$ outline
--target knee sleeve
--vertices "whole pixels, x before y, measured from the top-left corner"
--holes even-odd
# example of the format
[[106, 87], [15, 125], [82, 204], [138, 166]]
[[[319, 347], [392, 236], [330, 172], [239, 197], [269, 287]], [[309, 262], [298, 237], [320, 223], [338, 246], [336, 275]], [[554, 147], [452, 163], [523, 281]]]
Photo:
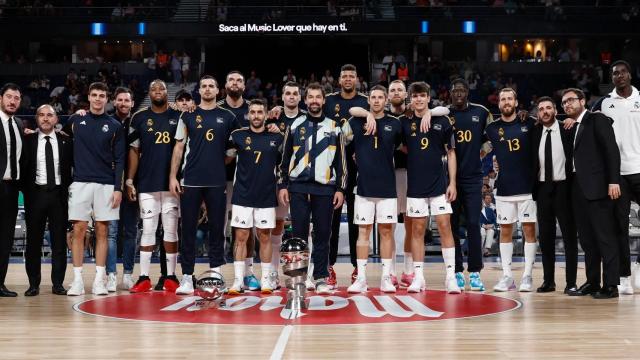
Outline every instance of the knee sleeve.
[[158, 226], [159, 214], [150, 214], [150, 216], [146, 216], [142, 218], [143, 229], [141, 238], [140, 242], [140, 246], [155, 246], [156, 242], [156, 231]]
[[164, 241], [169, 242], [178, 242], [178, 213], [177, 208], [171, 208], [162, 213], [162, 222], [164, 234]]

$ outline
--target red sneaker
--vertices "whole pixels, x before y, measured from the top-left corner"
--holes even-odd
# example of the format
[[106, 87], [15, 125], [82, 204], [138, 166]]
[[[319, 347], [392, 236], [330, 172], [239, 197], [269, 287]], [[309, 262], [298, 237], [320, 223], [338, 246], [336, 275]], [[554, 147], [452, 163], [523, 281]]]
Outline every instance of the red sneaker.
[[351, 275], [351, 283], [353, 284], [357, 278], [358, 274], [358, 272], [357, 267], [355, 267]]
[[176, 276], [175, 275], [171, 275], [166, 277], [164, 283], [163, 290], [175, 293], [177, 289], [180, 285], [178, 280]]
[[151, 290], [152, 286], [151, 282], [148, 276], [140, 276], [135, 285], [128, 290], [132, 293], [137, 293], [146, 292]]
[[328, 270], [329, 272], [329, 276], [327, 280], [327, 284], [333, 288], [335, 289], [337, 286], [337, 279], [336, 274], [333, 268], [333, 266], [330, 266]]
[[400, 286], [405, 288], [409, 287], [412, 283], [415, 276], [415, 273], [411, 274], [407, 274], [403, 272], [401, 276], [401, 279]]

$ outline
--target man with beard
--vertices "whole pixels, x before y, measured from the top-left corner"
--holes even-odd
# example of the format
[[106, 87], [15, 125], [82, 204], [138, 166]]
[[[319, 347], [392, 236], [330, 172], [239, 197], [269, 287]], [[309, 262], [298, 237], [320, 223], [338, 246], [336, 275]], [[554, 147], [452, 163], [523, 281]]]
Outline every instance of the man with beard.
[[[218, 83], [212, 76], [204, 75], [199, 82], [199, 91], [202, 101], [194, 112], [181, 114], [175, 136], [176, 142], [172, 153], [169, 187], [174, 196], [180, 196], [182, 223], [182, 252], [181, 261], [183, 276], [175, 294], [190, 294], [194, 292], [193, 281], [196, 235], [199, 211], [203, 200], [206, 207], [209, 223], [209, 264], [211, 269], [218, 272], [224, 263], [224, 230], [226, 177], [225, 172], [225, 148], [231, 132], [239, 127], [235, 117], [231, 111], [218, 107], [215, 100], [218, 92]], [[177, 173], [182, 162], [182, 179], [178, 182]], [[181, 161], [186, 150], [185, 162]]]
[[[621, 177], [620, 181], [621, 191], [621, 196], [616, 202], [617, 216], [621, 233], [620, 242], [620, 284], [619, 289], [620, 293], [630, 295], [634, 293], [630, 280], [631, 272], [631, 261], [629, 243], [629, 216], [631, 199], [640, 202], [640, 141], [640, 94], [636, 88], [631, 85], [631, 67], [626, 61], [620, 60], [613, 63], [611, 69], [611, 76], [615, 89], [610, 93], [599, 100], [594, 106], [592, 112], [600, 111], [614, 120], [613, 127], [620, 153], [621, 161]], [[640, 255], [638, 255], [635, 265], [636, 269], [635, 287], [640, 290]]]
[[315, 235], [312, 256], [314, 267], [312, 277], [317, 280], [315, 287], [317, 294], [329, 294], [333, 287], [328, 284], [329, 270], [329, 241], [331, 234], [331, 224], [333, 211], [339, 209], [343, 202], [347, 179], [343, 138], [339, 122], [324, 115], [322, 109], [325, 101], [324, 88], [315, 82], [307, 87], [305, 97], [308, 113], [295, 119], [287, 129], [284, 140], [283, 157], [279, 170], [279, 202], [288, 207], [290, 199], [293, 235], [306, 240], [309, 235], [309, 224], [311, 215]]
[[276, 169], [280, 155], [283, 138], [282, 134], [268, 132], [265, 127], [265, 121], [267, 110], [267, 104], [263, 100], [255, 99], [250, 102], [249, 109], [249, 115], [250, 127], [236, 130], [232, 132], [227, 156], [238, 156], [237, 167], [234, 179], [234, 189], [232, 201], [232, 225], [236, 234], [234, 250], [234, 270], [235, 278], [233, 284], [229, 290], [229, 294], [239, 294], [243, 292], [246, 251], [246, 244], [254, 226], [260, 243], [261, 275], [261, 293], [266, 294], [272, 293], [277, 288], [277, 267], [272, 268], [272, 243], [270, 238], [271, 230], [275, 227], [277, 199], [276, 192]]
[[[140, 244], [140, 276], [136, 283], [128, 289], [133, 293], [150, 291], [152, 286], [149, 276], [151, 258], [156, 242], [156, 233], [160, 217], [162, 218], [163, 236], [163, 247], [166, 253], [166, 265], [167, 273], [163, 283], [163, 289], [170, 292], [175, 292], [179, 285], [175, 272], [178, 248], [178, 216], [179, 198], [169, 191], [169, 174], [176, 130], [181, 112], [168, 107], [166, 84], [161, 80], [154, 80], [149, 87], [149, 96], [151, 100], [151, 107], [140, 110], [133, 115], [129, 132], [129, 167], [127, 173], [127, 196], [130, 201], [139, 201], [143, 226]], [[133, 184], [137, 178], [137, 189]]]
[[4, 283], [8, 267], [9, 260], [14, 238], [15, 226], [18, 209], [18, 194], [20, 175], [19, 165], [22, 151], [22, 121], [14, 116], [20, 106], [21, 98], [21, 91], [18, 85], [11, 83], [7, 83], [0, 90], [0, 119], [2, 123], [0, 130], [0, 173], [2, 177], [0, 184], [0, 297], [16, 297], [17, 293], [7, 289]]
[[569, 185], [571, 181], [572, 171], [571, 153], [573, 148], [571, 130], [564, 129], [556, 118], [556, 107], [553, 99], [546, 97], [540, 97], [537, 102], [538, 116], [538, 123], [533, 130], [532, 156], [534, 173], [536, 179], [533, 191], [533, 198], [536, 202], [539, 227], [539, 240], [542, 256], [544, 275], [543, 284], [537, 289], [538, 293], [555, 291], [554, 275], [555, 271], [555, 256], [556, 218], [559, 223], [563, 238], [566, 264], [566, 281], [565, 294], [576, 289], [577, 255], [577, 240], [576, 227], [571, 204], [571, 191]]
[[511, 267], [513, 251], [512, 231], [515, 221], [521, 221], [525, 240], [524, 248], [525, 258], [525, 267], [519, 291], [524, 292], [532, 292], [532, 273], [537, 247], [535, 235], [536, 211], [536, 205], [532, 198], [533, 180], [533, 172], [531, 168], [531, 130], [534, 125], [533, 119], [529, 119], [525, 122], [518, 121], [516, 111], [518, 104], [516, 91], [510, 88], [504, 88], [499, 93], [499, 107], [501, 114], [501, 118], [487, 126], [485, 132], [488, 139], [492, 143], [496, 158], [500, 166], [500, 171], [497, 183], [496, 207], [498, 222], [501, 226], [500, 243], [500, 253], [503, 271], [503, 276], [494, 287], [494, 291], [505, 292], [516, 288]]
[[[612, 120], [601, 113], [593, 113], [586, 110], [584, 93], [578, 89], [571, 88], [563, 91], [562, 98], [562, 105], [567, 116], [577, 121], [573, 133], [573, 160], [572, 203], [576, 219], [580, 243], [585, 253], [585, 267], [587, 282], [574, 291], [570, 291], [568, 295], [575, 296], [591, 295], [597, 299], [618, 298], [619, 270], [619, 248], [618, 244], [619, 230], [616, 225], [614, 200], [620, 198], [620, 155], [612, 125]], [[600, 287], [601, 279], [601, 266], [602, 268], [602, 288]]]

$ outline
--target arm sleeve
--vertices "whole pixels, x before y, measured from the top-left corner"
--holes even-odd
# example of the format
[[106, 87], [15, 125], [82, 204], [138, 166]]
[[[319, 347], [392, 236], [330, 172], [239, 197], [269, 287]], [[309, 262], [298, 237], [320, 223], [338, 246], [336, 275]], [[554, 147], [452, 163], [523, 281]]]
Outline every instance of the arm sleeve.
[[125, 140], [125, 130], [122, 126], [114, 133], [113, 152], [113, 156], [115, 164], [115, 176], [114, 191], [122, 191], [123, 187], [125, 166], [125, 155], [126, 151]]
[[289, 166], [291, 159], [293, 155], [293, 142], [291, 134], [291, 128], [290, 126], [286, 129], [283, 142], [282, 157], [278, 170], [278, 189], [287, 189], [289, 182]]

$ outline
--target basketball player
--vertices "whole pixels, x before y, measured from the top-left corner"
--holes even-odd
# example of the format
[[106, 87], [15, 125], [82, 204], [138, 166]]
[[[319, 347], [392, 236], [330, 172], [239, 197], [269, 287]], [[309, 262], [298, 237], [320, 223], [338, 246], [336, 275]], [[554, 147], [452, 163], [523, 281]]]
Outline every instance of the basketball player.
[[[169, 189], [176, 196], [180, 195], [182, 222], [182, 250], [181, 263], [183, 275], [175, 294], [193, 294], [193, 276], [195, 257], [195, 245], [198, 217], [201, 204], [204, 200], [208, 215], [210, 229], [209, 234], [209, 264], [211, 269], [218, 272], [224, 263], [224, 242], [225, 190], [226, 186], [225, 171], [225, 150], [230, 132], [239, 127], [235, 117], [231, 111], [218, 107], [215, 100], [218, 92], [218, 82], [212, 76], [204, 75], [199, 82], [199, 90], [201, 102], [194, 112], [181, 114], [175, 137], [176, 141], [172, 156]], [[183, 178], [178, 182], [177, 173], [184, 153], [185, 157], [182, 167]]]
[[380, 245], [382, 260], [382, 274], [379, 291], [392, 293], [397, 290], [390, 278], [392, 249], [395, 245], [391, 226], [397, 222], [397, 197], [395, 185], [395, 173], [393, 157], [394, 151], [400, 144], [402, 131], [400, 121], [395, 117], [385, 114], [385, 105], [387, 101], [387, 89], [380, 85], [375, 85], [370, 91], [368, 100], [370, 107], [370, 111], [376, 120], [378, 131], [375, 135], [365, 135], [365, 118], [352, 118], [341, 126], [346, 143], [353, 143], [358, 171], [354, 210], [354, 222], [359, 228], [359, 236], [356, 244], [357, 248], [357, 280], [347, 288], [349, 293], [361, 293], [367, 291], [366, 268], [369, 251], [369, 241], [374, 221], [378, 224], [378, 230], [380, 234]]
[[502, 116], [496, 121], [488, 125], [485, 132], [488, 139], [492, 144], [500, 170], [497, 182], [497, 193], [496, 200], [497, 222], [501, 225], [500, 242], [500, 253], [503, 271], [503, 276], [494, 287], [494, 291], [502, 292], [516, 289], [511, 267], [513, 250], [512, 232], [515, 221], [521, 221], [525, 240], [524, 248], [525, 258], [525, 267], [519, 291], [524, 292], [532, 292], [532, 273], [537, 247], [535, 235], [536, 211], [536, 205], [532, 198], [533, 182], [534, 176], [531, 164], [531, 137], [534, 120], [530, 119], [524, 123], [517, 120], [516, 108], [518, 104], [516, 91], [510, 88], [505, 88], [499, 91], [499, 108]]
[[244, 280], [245, 260], [247, 256], [247, 249], [246, 244], [255, 226], [260, 245], [261, 273], [261, 290], [263, 294], [269, 294], [276, 289], [277, 268], [272, 268], [272, 255], [271, 230], [275, 227], [277, 202], [275, 173], [277, 164], [280, 159], [280, 151], [283, 140], [283, 135], [279, 133], [271, 133], [266, 130], [265, 125], [267, 106], [263, 100], [255, 99], [249, 103], [249, 127], [236, 130], [231, 133], [230, 148], [227, 152], [228, 156], [237, 156], [237, 161], [232, 202], [232, 218], [231, 223], [235, 233], [234, 258], [234, 267], [235, 277], [234, 282], [229, 291], [230, 295], [242, 293], [245, 287]]
[[[150, 291], [152, 286], [149, 276], [149, 270], [152, 252], [155, 246], [158, 223], [161, 215], [164, 236], [163, 245], [166, 252], [167, 272], [163, 285], [163, 289], [170, 292], [175, 292], [179, 285], [175, 273], [178, 251], [178, 216], [179, 200], [177, 196], [169, 192], [169, 179], [167, 175], [170, 170], [172, 152], [175, 142], [174, 138], [181, 112], [168, 108], [168, 97], [166, 84], [161, 80], [156, 80], [150, 83], [149, 92], [152, 107], [142, 109], [133, 115], [129, 132], [129, 166], [126, 183], [127, 196], [132, 201], [139, 200], [143, 228], [140, 243], [140, 278], [129, 290], [133, 293]], [[137, 188], [132, 181], [137, 177]]]

